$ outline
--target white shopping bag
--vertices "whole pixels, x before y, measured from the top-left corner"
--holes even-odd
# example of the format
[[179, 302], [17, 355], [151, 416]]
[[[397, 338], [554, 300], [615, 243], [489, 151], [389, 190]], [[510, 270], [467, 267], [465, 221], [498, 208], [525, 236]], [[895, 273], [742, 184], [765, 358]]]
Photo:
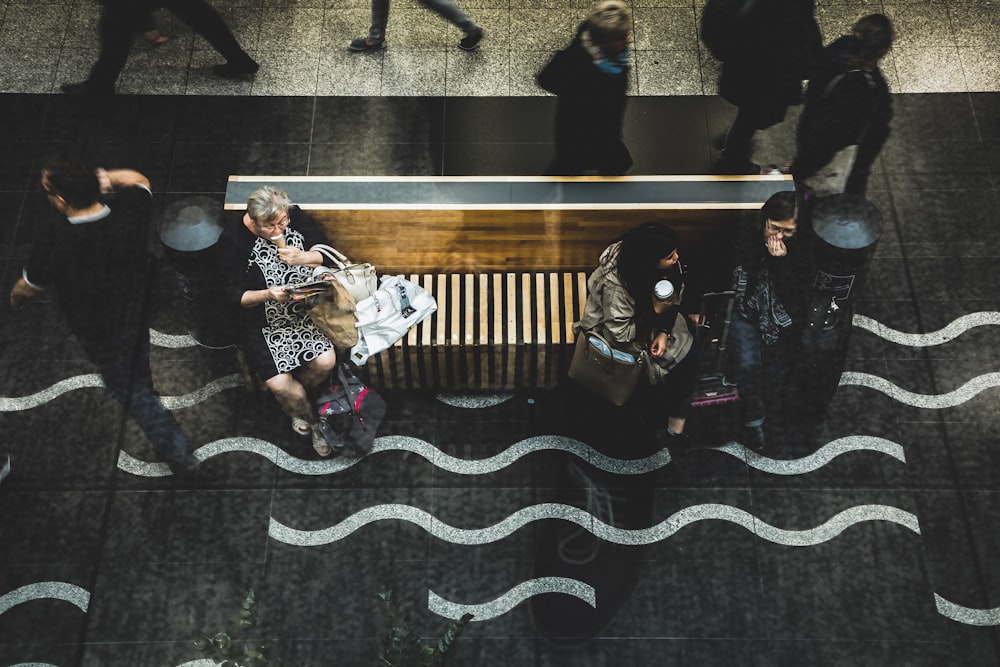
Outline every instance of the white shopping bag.
[[415, 326], [437, 310], [436, 300], [424, 288], [400, 276], [383, 276], [378, 290], [373, 295], [357, 303], [356, 310], [359, 341], [351, 350], [351, 359], [358, 365], [365, 363], [370, 356], [386, 350], [398, 341], [411, 327]]

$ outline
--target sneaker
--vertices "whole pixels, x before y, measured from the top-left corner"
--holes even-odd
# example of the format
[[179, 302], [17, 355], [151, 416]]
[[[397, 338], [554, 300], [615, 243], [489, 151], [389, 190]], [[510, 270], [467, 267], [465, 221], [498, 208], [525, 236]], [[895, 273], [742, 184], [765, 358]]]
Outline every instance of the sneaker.
[[215, 75], [223, 78], [232, 79], [239, 79], [254, 75], [259, 69], [259, 64], [248, 56], [246, 60], [242, 60], [238, 62], [228, 61], [224, 64], [213, 66], [212, 70]]
[[375, 41], [368, 37], [361, 37], [351, 41], [348, 46], [348, 50], [355, 52], [373, 52], [384, 48], [385, 44], [385, 39]]
[[0, 483], [10, 474], [11, 468], [11, 464], [9, 455], [6, 455], [4, 464], [0, 468]]
[[467, 51], [472, 51], [476, 49], [484, 36], [484, 32], [482, 28], [478, 28], [473, 31], [465, 35], [458, 45], [460, 49]]
[[755, 426], [744, 426], [743, 433], [743, 445], [752, 451], [759, 452], [763, 450], [765, 446], [765, 438], [762, 426], [759, 425]]
[[762, 167], [760, 171], [760, 175], [782, 175], [785, 173], [775, 164], [769, 164]]

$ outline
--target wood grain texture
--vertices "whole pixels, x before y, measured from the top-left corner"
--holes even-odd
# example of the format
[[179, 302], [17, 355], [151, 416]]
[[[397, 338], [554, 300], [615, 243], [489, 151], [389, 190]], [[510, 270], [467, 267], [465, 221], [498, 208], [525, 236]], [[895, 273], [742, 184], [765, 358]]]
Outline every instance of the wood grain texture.
[[392, 210], [328, 211], [314, 210], [309, 212], [335, 247], [353, 260], [372, 262], [381, 274], [442, 273], [476, 273], [498, 271], [572, 271], [593, 269], [601, 252], [611, 241], [643, 222], [661, 222], [669, 225], [681, 238], [682, 250], [691, 250], [728, 234], [747, 212], [730, 210], [595, 210], [552, 211], [498, 210], [448, 211]]

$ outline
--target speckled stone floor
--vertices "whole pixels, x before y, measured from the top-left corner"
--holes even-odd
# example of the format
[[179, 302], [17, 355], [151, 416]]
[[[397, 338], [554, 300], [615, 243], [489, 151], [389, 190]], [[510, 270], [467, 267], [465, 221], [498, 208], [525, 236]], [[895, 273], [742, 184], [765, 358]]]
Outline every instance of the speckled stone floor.
[[[361, 460], [318, 461], [268, 395], [242, 389], [234, 353], [187, 345], [186, 312], [171, 269], [161, 266], [161, 294], [154, 305], [152, 364], [155, 383], [204, 459], [205, 480], [186, 484], [163, 475], [142, 432], [102, 390], [53, 303], [44, 300], [0, 316], [0, 448], [12, 457], [12, 474], [0, 483], [0, 666], [208, 667], [191, 642], [201, 630], [233, 629], [244, 590], [256, 589], [271, 659], [287, 667], [373, 666], [383, 628], [376, 593], [391, 586], [412, 629], [429, 640], [465, 609], [477, 615], [456, 645], [454, 666], [570, 667], [603, 665], [989, 667], [1000, 663], [1000, 359], [1000, 278], [1000, 96], [997, 92], [997, 4], [984, 2], [818, 2], [825, 35], [836, 35], [861, 13], [884, 8], [901, 28], [891, 68], [896, 113], [892, 136], [875, 166], [869, 196], [886, 223], [867, 277], [856, 287], [853, 327], [838, 390], [822, 411], [800, 411], [775, 401], [764, 454], [747, 453], [734, 438], [733, 415], [721, 408], [694, 415], [688, 425], [695, 445], [684, 451], [657, 450], [647, 424], [624, 419], [570, 386], [483, 395], [391, 390], [375, 453]], [[541, 96], [530, 75], [563, 42], [583, 11], [583, 3], [467, 3], [490, 33], [480, 52], [466, 55], [453, 45], [461, 35], [413, 3], [396, 2], [384, 53], [351, 56], [344, 48], [367, 24], [365, 3], [231, 1], [217, 5], [264, 67], [253, 81], [230, 85], [209, 77], [215, 54], [163, 11], [159, 22], [172, 41], [158, 50], [137, 44], [114, 99], [81, 99], [55, 94], [61, 82], [82, 79], [94, 55], [95, 6], [89, 2], [0, 2], [0, 142], [0, 250], [5, 294], [17, 276], [49, 208], [37, 185], [39, 163], [53, 152], [83, 152], [100, 165], [139, 168], [153, 183], [157, 215], [177, 200], [197, 194], [221, 200], [229, 174], [348, 175], [540, 174], [549, 157], [553, 99]], [[734, 109], [711, 94], [714, 76], [693, 35], [697, 2], [637, 2], [637, 69], [624, 132], [640, 174], [699, 174], [709, 170]], [[778, 162], [793, 152], [794, 115], [757, 139], [755, 159]]]

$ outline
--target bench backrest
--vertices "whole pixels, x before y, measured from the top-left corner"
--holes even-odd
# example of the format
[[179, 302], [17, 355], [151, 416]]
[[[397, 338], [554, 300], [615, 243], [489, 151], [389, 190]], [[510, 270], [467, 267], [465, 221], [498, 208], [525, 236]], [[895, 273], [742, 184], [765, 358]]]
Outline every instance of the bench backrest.
[[230, 176], [226, 197], [226, 210], [243, 212], [249, 193], [267, 183], [286, 190], [293, 201], [313, 215], [337, 249], [356, 261], [369, 261], [384, 273], [476, 273], [494, 271], [585, 271], [593, 268], [601, 251], [613, 240], [640, 223], [654, 221], [666, 222], [681, 236], [683, 249], [691, 250], [726, 237], [736, 221], [758, 209], [772, 193], [795, 188], [789, 176], [507, 177], [318, 177]]

